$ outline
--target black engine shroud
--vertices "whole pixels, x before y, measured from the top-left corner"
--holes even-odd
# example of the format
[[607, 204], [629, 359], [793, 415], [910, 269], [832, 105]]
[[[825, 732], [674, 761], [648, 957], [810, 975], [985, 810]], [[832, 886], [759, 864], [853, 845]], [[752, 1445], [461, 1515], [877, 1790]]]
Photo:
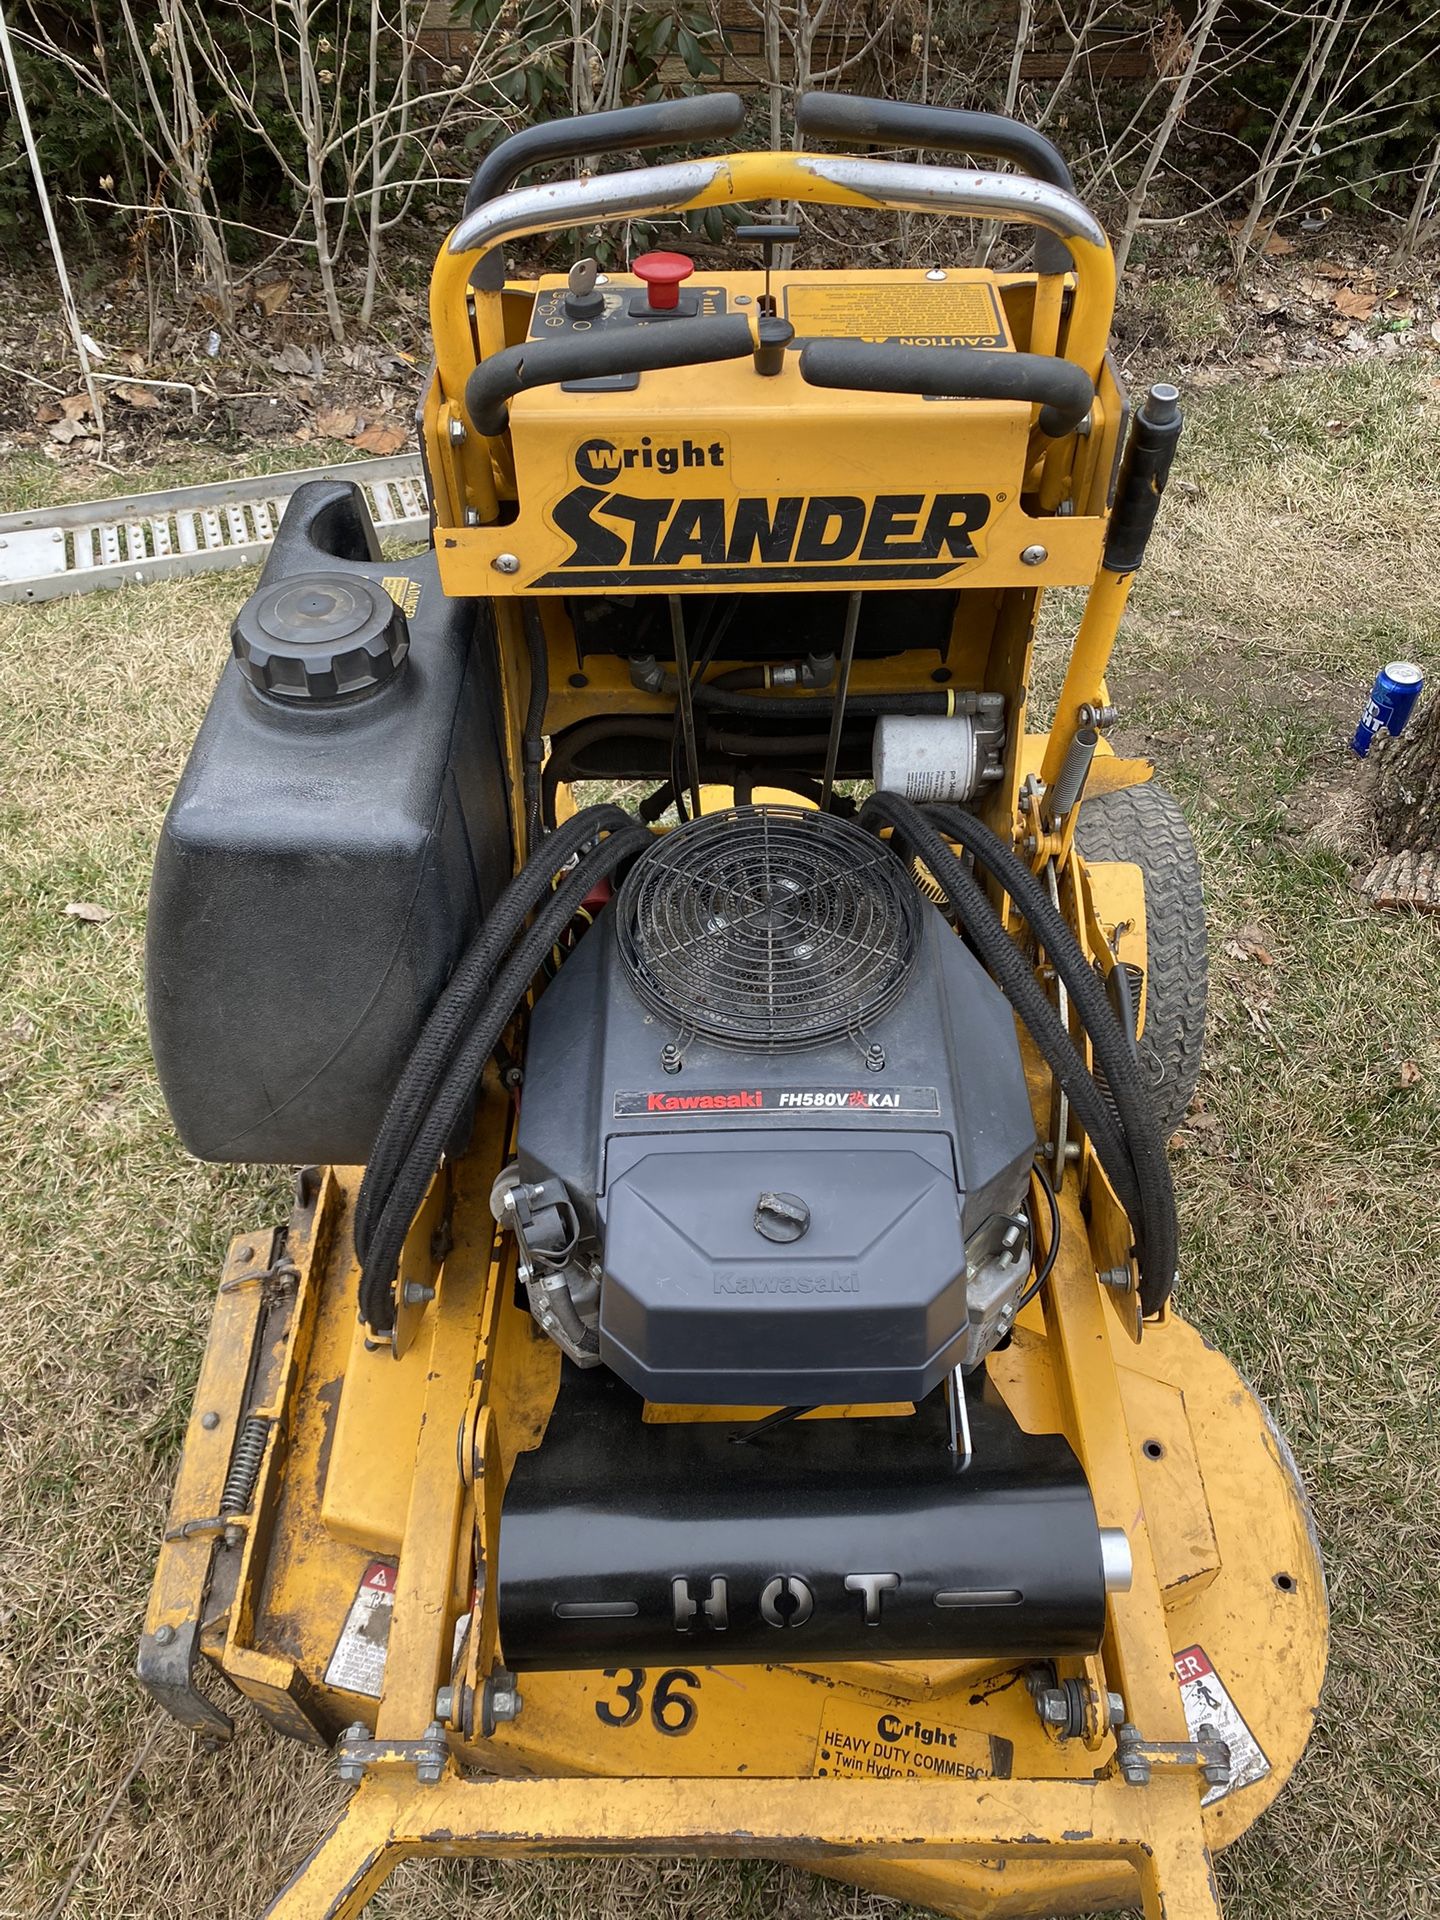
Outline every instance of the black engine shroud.
[[[1023, 1206], [1036, 1137], [1012, 1013], [998, 990], [936, 908], [922, 904], [916, 949], [904, 993], [863, 1031], [800, 1052], [756, 1051], [694, 1038], [640, 1000], [622, 959], [613, 902], [542, 993], [531, 1022], [517, 1141], [522, 1181], [563, 1180], [578, 1217], [582, 1252], [600, 1272], [599, 1358], [650, 1401], [748, 1406], [916, 1401], [928, 1394], [965, 1353], [970, 1320], [967, 1284], [978, 1268], [1023, 1244]], [[666, 1047], [679, 1051], [679, 1071], [666, 1070]]]

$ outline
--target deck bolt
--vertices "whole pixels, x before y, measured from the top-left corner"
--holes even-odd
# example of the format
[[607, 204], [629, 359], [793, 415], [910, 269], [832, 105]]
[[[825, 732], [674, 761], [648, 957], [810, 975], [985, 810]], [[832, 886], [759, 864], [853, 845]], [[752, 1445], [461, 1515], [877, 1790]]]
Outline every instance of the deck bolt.
[[219, 1426], [219, 1414], [213, 1411], [208, 1411], [202, 1415], [200, 1425], [207, 1431], [212, 1431]]
[[948, 276], [946, 270], [938, 268], [932, 268], [926, 272], [926, 279], [929, 281], [945, 281]]
[[167, 1624], [158, 1627], [154, 1635], [155, 1643], [160, 1646], [167, 1646], [173, 1643], [176, 1637], [176, 1633], [174, 1627]]

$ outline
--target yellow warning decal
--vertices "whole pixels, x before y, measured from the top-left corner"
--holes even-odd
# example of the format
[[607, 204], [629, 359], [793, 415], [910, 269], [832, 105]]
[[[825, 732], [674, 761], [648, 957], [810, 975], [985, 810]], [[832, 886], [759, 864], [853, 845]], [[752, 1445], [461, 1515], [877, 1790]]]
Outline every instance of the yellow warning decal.
[[418, 610], [421, 592], [420, 583], [407, 576], [387, 576], [382, 578], [381, 585], [398, 608], [409, 618], [413, 618]]
[[993, 287], [978, 282], [887, 281], [855, 284], [792, 284], [785, 288], [785, 313], [800, 337], [851, 337], [873, 342], [1003, 348], [1011, 344]]
[[976, 1730], [953, 1726], [908, 1703], [881, 1706], [836, 1696], [826, 1701], [812, 1771], [815, 1776], [876, 1779], [921, 1778], [944, 1780], [974, 1780], [1010, 1777], [1013, 1754], [1011, 1742]]

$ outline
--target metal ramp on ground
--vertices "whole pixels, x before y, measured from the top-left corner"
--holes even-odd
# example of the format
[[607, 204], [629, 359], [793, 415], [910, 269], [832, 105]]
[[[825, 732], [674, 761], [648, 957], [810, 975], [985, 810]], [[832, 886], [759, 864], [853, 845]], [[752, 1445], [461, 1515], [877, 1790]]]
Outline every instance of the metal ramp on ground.
[[382, 543], [428, 539], [429, 513], [419, 456], [406, 454], [330, 467], [303, 469], [245, 479], [0, 515], [0, 603], [42, 601], [101, 589], [253, 564], [263, 559], [291, 496], [303, 482], [342, 476], [360, 484]]

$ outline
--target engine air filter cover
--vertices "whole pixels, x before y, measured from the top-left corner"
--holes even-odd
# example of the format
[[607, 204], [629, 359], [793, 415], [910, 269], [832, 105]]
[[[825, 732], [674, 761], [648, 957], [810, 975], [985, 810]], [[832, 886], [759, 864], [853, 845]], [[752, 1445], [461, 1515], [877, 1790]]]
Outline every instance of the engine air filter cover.
[[920, 903], [905, 867], [886, 843], [848, 822], [823, 812], [769, 806], [737, 808], [705, 816], [673, 831], [644, 853], [620, 892], [617, 926], [618, 945], [632, 983], [647, 1008], [686, 1036], [753, 1051], [794, 1051], [860, 1035], [899, 1001], [914, 966], [922, 925]]

